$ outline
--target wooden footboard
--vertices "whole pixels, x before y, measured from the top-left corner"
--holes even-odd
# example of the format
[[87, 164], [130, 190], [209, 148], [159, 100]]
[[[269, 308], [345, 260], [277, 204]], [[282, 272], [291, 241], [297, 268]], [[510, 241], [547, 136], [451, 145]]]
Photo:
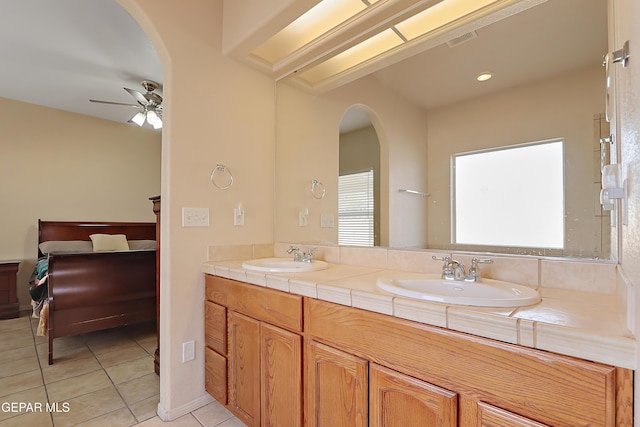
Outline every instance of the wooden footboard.
[[[48, 280], [49, 304], [48, 325], [49, 346], [48, 363], [53, 364], [53, 339], [106, 329], [156, 319], [156, 250], [140, 251], [65, 253], [49, 253]], [[128, 240], [155, 240], [156, 223], [94, 222], [63, 222], [39, 221], [39, 243], [47, 241], [89, 240], [89, 235], [97, 233], [110, 234], [125, 234]]]
[[129, 252], [113, 252], [51, 255], [49, 261], [49, 321], [48, 325], [49, 345], [49, 364], [53, 363], [53, 339], [155, 319], [156, 315], [155, 264], [155, 251], [133, 251]]

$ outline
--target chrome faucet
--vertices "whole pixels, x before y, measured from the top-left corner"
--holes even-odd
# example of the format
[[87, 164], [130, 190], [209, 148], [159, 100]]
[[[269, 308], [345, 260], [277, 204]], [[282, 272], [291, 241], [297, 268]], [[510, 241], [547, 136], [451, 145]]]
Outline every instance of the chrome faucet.
[[313, 262], [313, 255], [317, 248], [307, 248], [307, 250], [303, 255], [302, 262], [310, 263]]
[[468, 282], [481, 282], [482, 278], [478, 264], [485, 263], [493, 263], [493, 259], [486, 259], [472, 258], [471, 266], [467, 275], [464, 280]]
[[442, 273], [441, 278], [445, 280], [456, 280], [460, 281], [465, 280], [466, 276], [465, 269], [464, 265], [458, 261], [451, 258], [451, 256], [441, 257], [432, 256], [432, 259], [442, 261], [444, 262], [442, 269]]
[[293, 253], [294, 262], [299, 262], [303, 261], [303, 255], [299, 248], [294, 246], [290, 246], [288, 250], [286, 252], [287, 254], [291, 254]]

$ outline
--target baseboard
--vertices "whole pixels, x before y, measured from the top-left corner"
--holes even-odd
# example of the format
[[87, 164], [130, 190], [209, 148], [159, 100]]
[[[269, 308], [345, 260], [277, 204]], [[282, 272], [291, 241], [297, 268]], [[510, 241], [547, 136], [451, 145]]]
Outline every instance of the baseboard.
[[210, 403], [215, 400], [207, 393], [203, 393], [205, 394], [198, 398], [180, 406], [169, 410], [163, 407], [162, 402], [158, 403], [157, 412], [158, 417], [163, 421], [171, 421], [181, 417]]

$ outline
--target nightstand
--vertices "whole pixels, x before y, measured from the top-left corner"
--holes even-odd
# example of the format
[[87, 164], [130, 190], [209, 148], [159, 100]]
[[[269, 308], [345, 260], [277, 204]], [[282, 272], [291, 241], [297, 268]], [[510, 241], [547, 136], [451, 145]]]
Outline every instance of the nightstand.
[[4, 319], [15, 318], [19, 316], [19, 303], [17, 298], [16, 281], [20, 261], [0, 261], [0, 319]]

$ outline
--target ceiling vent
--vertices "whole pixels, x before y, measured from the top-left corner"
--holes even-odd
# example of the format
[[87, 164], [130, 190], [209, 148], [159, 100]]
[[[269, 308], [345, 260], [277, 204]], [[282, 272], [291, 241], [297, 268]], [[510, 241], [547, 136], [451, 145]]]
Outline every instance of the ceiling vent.
[[455, 38], [448, 41], [447, 44], [450, 48], [452, 48], [468, 41], [473, 39], [477, 37], [477, 33], [475, 31], [471, 31], [463, 34]]

